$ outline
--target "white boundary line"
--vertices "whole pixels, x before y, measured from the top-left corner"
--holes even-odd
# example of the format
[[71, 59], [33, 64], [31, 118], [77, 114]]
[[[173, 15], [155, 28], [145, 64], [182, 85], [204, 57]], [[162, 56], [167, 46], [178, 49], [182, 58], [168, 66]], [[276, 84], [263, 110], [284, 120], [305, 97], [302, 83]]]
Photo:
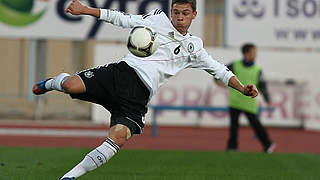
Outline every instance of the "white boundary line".
[[43, 136], [61, 136], [80, 137], [107, 137], [108, 135], [108, 130], [79, 130], [69, 129], [71, 130], [63, 129], [47, 129], [27, 128], [29, 129], [23, 128], [0, 128], [0, 135], [18, 135]]

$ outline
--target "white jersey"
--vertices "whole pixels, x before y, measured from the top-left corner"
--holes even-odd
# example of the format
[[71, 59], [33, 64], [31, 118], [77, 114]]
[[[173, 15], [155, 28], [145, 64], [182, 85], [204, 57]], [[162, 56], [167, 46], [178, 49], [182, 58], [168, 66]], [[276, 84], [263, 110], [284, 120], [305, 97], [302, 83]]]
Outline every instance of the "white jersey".
[[148, 57], [142, 58], [135, 56], [131, 53], [122, 59], [124, 61], [135, 70], [145, 84], [149, 89], [151, 94], [150, 98], [156, 93], [160, 86], [169, 80], [169, 78], [175, 75], [182, 70], [188, 68], [192, 68], [203, 69], [212, 75], [217, 79], [219, 79], [227, 85], [230, 78], [235, 74], [228, 70], [226, 66], [213, 59], [206, 51], [203, 47], [203, 43], [201, 39], [188, 33], [185, 35], [180, 34], [174, 27], [164, 12], [158, 9], [152, 11], [146, 15], [129, 15], [117, 11], [101, 9], [100, 12], [100, 19], [118, 26], [125, 28], [132, 28], [137, 25], [145, 25], [154, 29], [158, 34], [159, 46], [155, 53]]

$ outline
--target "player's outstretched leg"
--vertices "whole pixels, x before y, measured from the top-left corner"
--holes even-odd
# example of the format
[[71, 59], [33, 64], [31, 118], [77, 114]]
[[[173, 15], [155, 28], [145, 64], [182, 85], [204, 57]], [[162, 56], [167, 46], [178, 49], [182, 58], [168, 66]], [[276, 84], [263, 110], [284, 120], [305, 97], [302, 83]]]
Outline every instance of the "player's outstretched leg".
[[128, 127], [125, 126], [120, 124], [118, 124], [111, 127], [109, 133], [109, 137], [98, 147], [87, 154], [81, 162], [63, 176], [60, 180], [70, 180], [65, 178], [77, 178], [83, 175], [88, 172], [93, 170], [99, 167], [104, 164], [119, 151], [121, 146], [131, 137], [131, 133]]
[[62, 73], [57, 76], [53, 78], [49, 78], [44, 80], [42, 80], [38, 82], [34, 85], [32, 90], [35, 95], [40, 95], [52, 90], [57, 90], [63, 92], [62, 84], [70, 75], [66, 73]]

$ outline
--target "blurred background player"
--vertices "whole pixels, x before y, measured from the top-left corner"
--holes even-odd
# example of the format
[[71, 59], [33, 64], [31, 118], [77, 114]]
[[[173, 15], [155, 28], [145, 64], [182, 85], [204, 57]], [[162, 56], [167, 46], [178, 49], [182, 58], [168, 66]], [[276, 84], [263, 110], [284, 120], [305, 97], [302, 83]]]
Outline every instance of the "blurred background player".
[[69, 94], [74, 98], [99, 104], [106, 108], [111, 114], [111, 119], [109, 135], [101, 145], [87, 154], [81, 162], [63, 176], [60, 180], [71, 180], [97, 168], [104, 164], [119, 151], [122, 146], [128, 141], [133, 134], [141, 134], [144, 126], [144, 116], [147, 111], [147, 104], [151, 98], [157, 91], [160, 86], [169, 80], [170, 77], [175, 75], [182, 70], [186, 68], [196, 68], [204, 70], [223, 81], [225, 85], [235, 88], [244, 95], [254, 97], [258, 96], [258, 91], [254, 85], [250, 85], [243, 86], [233, 73], [226, 68], [226, 66], [211, 58], [203, 47], [202, 40], [195, 36], [191, 36], [188, 31], [192, 21], [197, 16], [196, 5], [196, 0], [173, 0], [171, 6], [171, 20], [160, 10], [153, 10], [147, 16], [137, 15], [128, 15], [114, 10], [93, 8], [82, 5], [78, 0], [73, 0], [71, 4], [65, 11], [74, 15], [90, 15], [110, 23], [116, 25], [126, 28], [132, 28], [137, 25], [147, 25], [153, 28], [160, 34], [169, 35], [174, 34], [169, 38], [163, 36], [159, 37], [159, 44], [162, 44], [153, 55], [142, 59], [131, 54], [130, 53], [119, 62], [79, 72], [72, 76], [66, 73], [62, 73], [55, 77], [46, 79], [35, 84], [33, 90], [34, 94], [39, 95], [52, 90], [56, 90]]
[[[267, 132], [261, 123], [259, 119], [259, 105], [256, 98], [250, 98], [243, 96], [235, 90], [230, 89], [229, 98], [229, 113], [230, 119], [229, 134], [229, 138], [227, 144], [227, 151], [237, 151], [238, 147], [238, 140], [239, 118], [240, 114], [244, 113], [249, 121], [250, 124], [254, 131], [256, 136], [260, 141], [263, 147], [264, 152], [272, 153], [275, 147], [275, 145], [270, 140]], [[242, 83], [246, 84], [251, 83], [257, 86], [258, 90], [263, 94], [264, 99], [268, 105], [268, 107], [271, 107], [271, 103], [270, 100], [266, 81], [264, 79], [262, 71], [259, 65], [255, 64], [257, 49], [255, 45], [251, 43], [245, 43], [241, 48], [243, 56], [243, 60], [237, 60], [227, 65], [228, 69], [232, 71], [239, 79]], [[220, 80], [215, 79], [216, 83], [220, 86], [224, 86]]]

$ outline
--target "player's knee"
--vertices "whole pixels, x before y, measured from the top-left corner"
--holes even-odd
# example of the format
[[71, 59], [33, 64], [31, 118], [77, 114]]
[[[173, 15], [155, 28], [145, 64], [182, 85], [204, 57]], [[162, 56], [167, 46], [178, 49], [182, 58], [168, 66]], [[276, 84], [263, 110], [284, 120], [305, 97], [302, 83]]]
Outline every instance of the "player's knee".
[[131, 137], [131, 133], [129, 128], [124, 125], [120, 124], [118, 124], [111, 127], [109, 133], [109, 137], [120, 147], [124, 145], [127, 140]]
[[83, 86], [82, 82], [79, 77], [75, 76], [71, 77], [70, 77], [63, 81], [61, 85], [64, 91], [64, 92], [69, 93], [83, 93], [85, 91], [84, 84]]
[[66, 81], [65, 79], [61, 85], [64, 91], [68, 93], [68, 92], [72, 92], [73, 86], [73, 82], [71, 78], [67, 78]]

